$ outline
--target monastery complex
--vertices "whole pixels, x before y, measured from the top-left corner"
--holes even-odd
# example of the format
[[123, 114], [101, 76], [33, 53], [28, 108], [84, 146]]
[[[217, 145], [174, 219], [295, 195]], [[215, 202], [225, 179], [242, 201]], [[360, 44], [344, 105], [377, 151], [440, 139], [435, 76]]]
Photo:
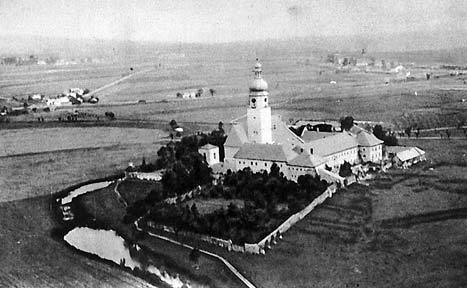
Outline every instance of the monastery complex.
[[[268, 84], [262, 77], [262, 66], [258, 61], [254, 68], [254, 78], [249, 85], [249, 98], [246, 116], [235, 121], [224, 145], [225, 151], [225, 164], [235, 170], [240, 170], [248, 166], [253, 172], [259, 172], [265, 170], [269, 171], [272, 164], [276, 163], [285, 177], [295, 181], [303, 174], [319, 175], [325, 179], [336, 180], [340, 178], [338, 174], [340, 166], [346, 161], [353, 165], [368, 162], [379, 164], [383, 159], [383, 142], [377, 138], [371, 133], [354, 125], [350, 131], [334, 132], [309, 131], [305, 129], [300, 137], [291, 131], [279, 115], [272, 115], [269, 101]], [[216, 149], [206, 149], [203, 153], [208, 159], [212, 159]]]

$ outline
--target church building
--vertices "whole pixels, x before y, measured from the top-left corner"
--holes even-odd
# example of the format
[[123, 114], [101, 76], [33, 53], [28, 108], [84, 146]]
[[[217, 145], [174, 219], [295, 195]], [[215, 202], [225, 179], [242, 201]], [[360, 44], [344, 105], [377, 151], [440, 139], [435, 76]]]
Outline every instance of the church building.
[[379, 163], [383, 159], [382, 141], [378, 139], [371, 133], [356, 126], [349, 131], [339, 132], [321, 132], [309, 131], [307, 137], [300, 137], [291, 131], [278, 115], [272, 115], [269, 101], [268, 84], [262, 77], [262, 66], [258, 61], [254, 68], [254, 77], [249, 86], [249, 96], [246, 116], [235, 121], [224, 145], [225, 153], [225, 162], [237, 171], [249, 166], [252, 171], [259, 172], [265, 170], [269, 171], [272, 164], [276, 163], [286, 178], [296, 181], [300, 175], [309, 174], [313, 175], [317, 174], [328, 180], [335, 180], [339, 178], [338, 173], [340, 165], [346, 161], [353, 164], [372, 162]]

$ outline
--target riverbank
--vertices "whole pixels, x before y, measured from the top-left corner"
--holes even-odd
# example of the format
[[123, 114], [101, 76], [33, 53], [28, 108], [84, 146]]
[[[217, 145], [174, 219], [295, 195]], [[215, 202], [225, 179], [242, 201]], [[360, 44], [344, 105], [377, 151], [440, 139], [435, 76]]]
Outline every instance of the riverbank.
[[85, 257], [81, 254], [73, 251], [62, 241], [57, 241], [53, 238], [60, 232], [56, 230], [57, 224], [54, 217], [51, 202], [53, 198], [48, 195], [15, 201], [0, 202], [0, 225], [2, 229], [0, 233], [0, 256], [0, 286], [5, 287], [33, 287], [37, 288], [74, 287], [78, 288], [85, 287], [137, 287], [150, 288], [154, 286], [127, 271], [123, 270], [91, 257]]
[[[160, 239], [144, 236], [144, 234], [135, 231], [133, 223], [126, 224], [122, 221], [126, 211], [124, 205], [117, 200], [117, 196], [114, 191], [114, 184], [103, 189], [85, 194], [76, 198], [76, 205], [75, 210], [80, 222], [86, 226], [92, 222], [98, 222], [100, 227], [105, 227], [116, 231], [120, 235], [131, 242], [151, 251], [152, 256], [151, 259], [155, 262], [156, 266], [162, 267], [166, 267], [170, 270], [189, 278], [199, 285], [206, 285], [210, 287], [242, 287], [243, 283], [238, 280], [222, 263], [216, 259], [202, 255], [199, 260], [200, 269], [193, 269], [193, 263], [188, 259], [192, 250]], [[142, 193], [141, 197], [146, 196]]]

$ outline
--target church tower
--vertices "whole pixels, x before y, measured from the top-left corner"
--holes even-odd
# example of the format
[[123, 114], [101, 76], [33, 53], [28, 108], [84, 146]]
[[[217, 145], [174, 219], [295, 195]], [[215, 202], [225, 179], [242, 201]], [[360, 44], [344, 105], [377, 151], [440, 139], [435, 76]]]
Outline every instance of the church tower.
[[265, 144], [266, 143], [272, 143], [271, 114], [271, 107], [269, 106], [268, 91], [268, 85], [266, 81], [262, 79], [262, 67], [257, 58], [257, 62], [254, 68], [254, 79], [250, 82], [249, 89], [249, 106], [247, 110], [247, 133], [249, 142]]

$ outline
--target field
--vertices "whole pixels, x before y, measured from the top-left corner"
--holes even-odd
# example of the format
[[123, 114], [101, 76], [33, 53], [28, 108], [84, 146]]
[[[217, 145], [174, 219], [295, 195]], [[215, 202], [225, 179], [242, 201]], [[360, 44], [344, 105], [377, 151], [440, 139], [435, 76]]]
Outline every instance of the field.
[[[36, 94], [38, 93], [53, 97], [71, 88], [79, 87], [83, 89], [86, 88], [93, 90], [112, 82], [129, 73], [130, 69], [129, 65], [119, 64], [78, 64], [76, 65], [56, 66], [42, 65], [12, 67], [4, 66], [0, 67], [0, 71], [2, 78], [0, 81], [0, 97], [11, 98], [9, 97], [26, 98], [30, 94]], [[134, 69], [143, 69], [145, 65], [136, 65]]]
[[[385, 188], [378, 185], [379, 179], [368, 187], [356, 185], [339, 193], [290, 229], [265, 257], [259, 257], [228, 254], [228, 260], [248, 271], [248, 276], [261, 287], [464, 287], [467, 283], [465, 272], [467, 249], [466, 237], [467, 221], [454, 215], [446, 218], [426, 217], [418, 225], [394, 226], [387, 228], [380, 227], [382, 218], [387, 220], [405, 216], [410, 220], [423, 213], [436, 211], [443, 212], [461, 208], [465, 211], [467, 202], [465, 170], [467, 159], [463, 156], [467, 151], [466, 141], [413, 140], [404, 144], [417, 145], [425, 149], [431, 162], [406, 170], [390, 171]], [[427, 185], [443, 180], [442, 184], [435, 187], [419, 189], [418, 183], [419, 179]], [[453, 187], [464, 188], [453, 192]]]
[[[269, 84], [270, 100], [274, 113], [281, 114], [284, 120], [304, 118], [311, 119], [336, 119], [350, 114], [357, 119], [385, 122], [389, 125], [401, 129], [411, 126], [426, 128], [453, 126], [466, 119], [466, 105], [460, 101], [466, 98], [466, 75], [433, 78], [429, 81], [419, 78], [415, 81], [395, 81], [385, 84], [387, 78], [394, 80], [395, 75], [381, 73], [347, 72], [338, 71], [335, 67], [322, 62], [320, 52], [313, 54], [300, 50], [289, 54], [284, 51], [265, 51], [262, 60], [264, 77]], [[58, 111], [11, 118], [11, 120], [32, 121], [39, 116], [56, 120], [64, 110], [75, 110], [103, 115], [107, 111], [113, 111], [118, 119], [178, 121], [215, 123], [219, 121], [228, 122], [244, 114], [248, 95], [248, 82], [252, 76], [251, 70], [256, 56], [247, 50], [234, 53], [226, 48], [208, 56], [198, 53], [172, 60], [153, 58], [146, 63], [133, 63], [139, 70], [158, 66], [149, 72], [137, 75], [97, 94], [101, 101], [98, 105], [83, 105]], [[5, 78], [0, 96], [9, 98], [21, 92], [25, 95], [34, 90], [40, 92], [43, 84], [49, 87], [60, 87], [59, 92], [69, 85], [68, 81], [82, 78], [95, 83], [87, 85], [77, 83], [73, 86], [98, 88], [126, 73], [127, 65], [107, 64], [94, 64], [86, 67], [70, 67], [71, 73], [60, 72], [58, 68], [16, 72], [12, 70], [4, 71]], [[176, 93], [204, 88], [205, 92], [199, 99], [175, 99]], [[413, 73], [422, 75], [426, 72], [443, 75], [449, 71], [413, 68]], [[15, 82], [24, 83], [23, 76], [32, 79], [27, 89]], [[148, 104], [124, 105], [127, 101], [145, 100]], [[213, 97], [207, 90], [211, 88], [217, 91]], [[44, 82], [33, 80], [45, 78]], [[56, 80], [52, 75], [61, 75]], [[336, 84], [329, 83], [336, 80]]]
[[153, 287], [140, 279], [114, 266], [84, 256], [74, 252], [62, 242], [52, 239], [52, 229], [57, 225], [52, 219], [49, 202], [49, 196], [30, 199], [0, 203], [0, 223], [2, 230], [0, 237], [2, 244], [0, 249], [0, 282], [2, 287], [114, 287]]
[[[200, 269], [196, 270], [192, 267], [192, 263], [189, 261], [190, 249], [162, 241], [154, 238], [146, 237], [138, 241], [139, 244], [149, 248], [157, 257], [153, 260], [160, 266], [173, 268], [170, 270], [181, 273], [181, 277], [189, 276], [193, 284], [200, 283], [208, 283], [213, 287], [237, 287], [241, 286], [237, 279], [225, 268], [224, 264], [210, 257], [203, 255], [200, 258]], [[113, 229], [117, 230], [128, 239], [133, 239], [132, 224], [124, 224], [122, 221], [126, 211], [124, 206], [117, 199], [113, 186], [95, 192], [81, 196], [79, 200], [81, 208], [92, 217], [101, 221]], [[138, 193], [141, 189], [132, 192], [131, 198], [126, 192], [127, 198], [140, 199], [144, 199], [144, 193], [138, 197]], [[141, 188], [147, 185], [141, 185]]]
[[151, 129], [122, 128], [114, 127], [100, 128], [102, 127], [75, 127], [71, 128], [47, 128], [34, 130], [30, 129], [18, 129], [0, 130], [0, 157], [17, 155], [59, 151], [64, 150], [98, 148], [105, 148], [117, 145], [133, 145], [138, 144], [145, 145], [161, 141], [161, 137], [168, 137], [167, 133], [159, 130]]
[[[48, 113], [35, 113], [8, 118], [12, 123], [0, 123], [0, 197], [1, 253], [0, 284], [5, 286], [34, 287], [146, 287], [142, 281], [116, 268], [75, 253], [50, 236], [55, 224], [49, 214], [48, 197], [36, 197], [50, 194], [82, 181], [112, 175], [122, 171], [130, 160], [139, 164], [143, 156], [149, 161], [154, 160], [157, 150], [167, 135], [167, 123], [173, 118], [189, 131], [213, 130], [220, 119], [225, 123], [245, 114], [251, 69], [258, 54], [261, 58], [264, 78], [268, 81], [273, 112], [281, 115], [285, 122], [291, 119], [337, 119], [348, 114], [360, 120], [382, 121], [397, 130], [412, 126], [427, 128], [454, 126], [466, 119], [467, 105], [460, 100], [466, 98], [465, 76], [441, 77], [437, 79], [384, 83], [392, 75], [360, 72], [337, 73], [335, 67], [323, 64], [319, 53], [299, 49], [283, 50], [242, 48], [244, 49], [196, 52], [181, 59], [163, 60], [148, 54], [149, 61], [45, 67], [32, 66], [16, 67], [1, 67], [0, 96], [22, 98], [35, 92], [53, 96], [71, 87], [96, 89], [127, 75], [130, 66], [136, 71], [161, 66], [150, 72], [138, 75], [99, 93], [100, 104], [75, 106]], [[213, 249], [222, 254], [259, 287], [467, 287], [465, 272], [467, 251], [465, 219], [444, 218], [466, 207], [467, 146], [464, 140], [401, 140], [402, 144], [416, 145], [427, 151], [428, 163], [406, 170], [394, 170], [371, 181], [370, 187], [356, 186], [338, 194], [287, 232], [283, 240], [264, 256], [235, 254]], [[59, 123], [57, 118], [75, 110], [100, 115], [108, 111], [114, 112], [118, 120], [84, 123]], [[160, 241], [152, 240], [146, 242], [165, 257], [188, 267], [186, 259], [189, 252]], [[208, 275], [217, 270], [220, 286], [238, 286], [224, 270], [206, 258], [201, 273]], [[175, 93], [199, 88], [213, 88], [217, 91], [213, 97], [207, 92], [199, 99], [175, 99]], [[123, 105], [128, 101], [147, 100], [147, 104]], [[422, 224], [414, 225], [411, 219], [417, 215], [422, 217]], [[121, 217], [122, 210], [117, 210], [107, 216]], [[398, 225], [400, 217], [406, 217], [404, 227]], [[45, 123], [36, 123], [39, 116], [45, 117]], [[438, 212], [446, 214], [428, 216], [423, 215]]]
[[[126, 168], [129, 162], [140, 163], [144, 156], [148, 162], [154, 160], [160, 145], [153, 137], [159, 131], [146, 129], [139, 135], [147, 140], [141, 144], [131, 143], [131, 139], [110, 145], [108, 141], [106, 147], [78, 148], [73, 148], [69, 150], [50, 152], [44, 152], [48, 146], [29, 146], [30, 150], [43, 151], [39, 153], [27, 154], [0, 158], [0, 181], [1, 201], [9, 201], [19, 199], [51, 194], [74, 184], [91, 179], [113, 175], [122, 171]], [[53, 142], [51, 138], [45, 142]], [[119, 130], [120, 137], [123, 130]], [[102, 130], [103, 136], [107, 133]], [[107, 141], [100, 139], [101, 143]], [[24, 151], [25, 147], [18, 149]]]

